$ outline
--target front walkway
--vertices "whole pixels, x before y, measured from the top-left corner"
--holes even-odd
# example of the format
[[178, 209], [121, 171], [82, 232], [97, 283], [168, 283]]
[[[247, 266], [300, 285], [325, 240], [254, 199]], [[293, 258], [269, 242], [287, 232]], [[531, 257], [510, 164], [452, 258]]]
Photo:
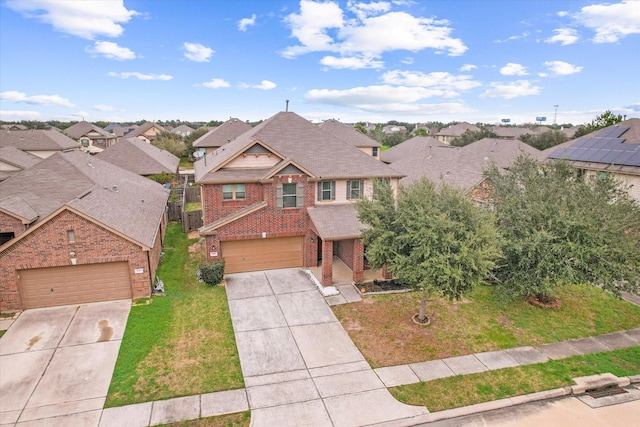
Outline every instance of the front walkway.
[[[332, 285], [335, 286], [349, 284], [353, 284], [353, 272], [338, 256], [334, 256], [332, 264]], [[369, 269], [363, 271], [363, 282], [373, 281], [375, 279], [382, 280], [383, 277], [380, 269]], [[309, 269], [320, 283], [322, 283], [322, 265], [314, 267], [310, 267]]]

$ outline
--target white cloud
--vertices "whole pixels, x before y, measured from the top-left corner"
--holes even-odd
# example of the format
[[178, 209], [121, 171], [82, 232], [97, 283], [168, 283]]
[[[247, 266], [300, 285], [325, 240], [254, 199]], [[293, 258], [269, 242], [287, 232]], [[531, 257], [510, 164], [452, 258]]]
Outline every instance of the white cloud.
[[93, 104], [93, 109], [98, 111], [107, 112], [115, 111], [115, 108], [111, 106], [103, 104], [95, 104], [94, 106]]
[[402, 58], [401, 63], [408, 65], [410, 65], [414, 63], [414, 59], [411, 57], [407, 57], [403, 59]]
[[321, 59], [320, 63], [331, 68], [342, 69], [364, 69], [368, 68], [377, 69], [385, 67], [382, 61], [375, 60], [371, 58], [361, 57], [342, 57], [340, 58], [332, 56], [326, 56]]
[[561, 28], [557, 29], [552, 30], [555, 34], [551, 37], [545, 40], [545, 43], [559, 43], [563, 46], [572, 44], [578, 42], [579, 38], [575, 29], [567, 28]]
[[42, 114], [38, 112], [34, 111], [20, 111], [0, 110], [0, 120], [7, 121], [35, 120], [39, 120], [42, 118]]
[[459, 91], [465, 91], [482, 85], [477, 81], [473, 80], [471, 76], [465, 75], [454, 75], [447, 72], [436, 72], [428, 73], [405, 71], [395, 70], [384, 73], [382, 77], [382, 81], [387, 84], [392, 84], [402, 86], [410, 86], [430, 88], [441, 91], [441, 96], [448, 97], [452, 97], [459, 96]]
[[506, 65], [500, 69], [500, 74], [507, 76], [517, 75], [518, 76], [523, 76], [528, 74], [525, 67], [523, 65], [515, 63], [507, 63], [507, 65]]
[[494, 82], [490, 84], [490, 88], [480, 95], [481, 98], [498, 98], [511, 99], [517, 97], [535, 95], [539, 94], [539, 93], [542, 88], [538, 86], [533, 86], [529, 81], [523, 80], [519, 80], [515, 82], [505, 83]]
[[210, 48], [198, 43], [192, 43], [186, 42], [182, 45], [185, 51], [184, 56], [188, 59], [192, 61], [199, 62], [208, 62], [215, 51]]
[[462, 103], [452, 103], [426, 104], [417, 102], [423, 99], [438, 95], [440, 91], [416, 87], [401, 87], [389, 85], [376, 85], [378, 86], [357, 87], [344, 90], [316, 89], [308, 91], [304, 98], [311, 102], [358, 109], [371, 112], [418, 114], [435, 113], [461, 113], [470, 111], [469, 107]]
[[0, 100], [16, 103], [24, 103], [36, 105], [55, 105], [72, 108], [76, 106], [68, 100], [58, 95], [38, 95], [28, 96], [24, 93], [16, 91], [6, 91], [1, 93], [0, 94]]
[[569, 12], [565, 11], [559, 11], [558, 13], [557, 11], [557, 16], [562, 17], [568, 16], [569, 14]]
[[44, 0], [7, 0], [6, 5], [13, 10], [21, 13], [25, 16], [52, 25], [56, 30], [91, 40], [97, 36], [118, 37], [124, 32], [121, 24], [127, 23], [133, 17], [140, 14], [134, 10], [128, 10], [124, 5], [124, 0], [76, 1]]
[[171, 75], [161, 74], [145, 74], [138, 72], [123, 72], [119, 73], [113, 72], [109, 72], [108, 75], [112, 77], [115, 77], [123, 79], [127, 79], [131, 77], [136, 78], [139, 80], [154, 80], [167, 81], [173, 78]]
[[[285, 48], [281, 53], [285, 57], [293, 57], [312, 52], [332, 52], [339, 53], [346, 58], [352, 57], [378, 59], [385, 51], [408, 50], [414, 52], [429, 48], [439, 53], [446, 53], [451, 56], [461, 55], [468, 49], [461, 40], [451, 36], [452, 31], [448, 21], [431, 18], [415, 17], [405, 12], [391, 12], [391, 2], [360, 3], [349, 1], [346, 12], [334, 1], [320, 2], [309, 0], [300, 0], [300, 12], [289, 14], [284, 20], [290, 29], [292, 37], [297, 39], [299, 44]], [[342, 66], [344, 62], [336, 61], [336, 65]]]
[[101, 55], [109, 59], [122, 60], [128, 60], [135, 59], [136, 55], [134, 52], [127, 48], [119, 46], [117, 43], [104, 41], [96, 41], [93, 47], [88, 47], [84, 50], [87, 52], [96, 55]]
[[516, 35], [511, 36], [504, 40], [496, 40], [496, 43], [505, 43], [509, 41], [525, 38], [526, 38], [531, 34], [528, 32], [523, 32], [522, 34]]
[[631, 34], [640, 34], [640, 5], [637, 0], [623, 0], [622, 2], [614, 4], [596, 4], [583, 7], [578, 13], [574, 15], [574, 19], [580, 24], [595, 31], [595, 35], [593, 39], [593, 43], [609, 43], [616, 42], [620, 39]]
[[84, 120], [85, 119], [91, 116], [90, 115], [88, 112], [84, 111], [79, 111], [71, 114], [72, 116], [80, 118]]
[[242, 31], [246, 31], [249, 26], [251, 26], [255, 25], [256, 17], [255, 13], [249, 18], [242, 18], [238, 23], [238, 30]]
[[555, 75], [569, 75], [581, 72], [583, 68], [582, 66], [576, 66], [572, 64], [562, 61], [547, 61], [543, 63], [548, 69], [551, 72]]
[[214, 78], [208, 82], [202, 83], [202, 86], [209, 88], [214, 89], [229, 87], [230, 85], [228, 82], [223, 79], [218, 78]]
[[274, 89], [277, 85], [274, 83], [270, 81], [266, 80], [262, 80], [261, 84], [252, 85], [245, 83], [240, 83], [240, 85], [239, 85], [241, 89], [247, 89], [251, 88], [254, 89], [269, 90]]
[[467, 72], [479, 68], [475, 65], [471, 64], [464, 64], [460, 69], [460, 71], [465, 72]]

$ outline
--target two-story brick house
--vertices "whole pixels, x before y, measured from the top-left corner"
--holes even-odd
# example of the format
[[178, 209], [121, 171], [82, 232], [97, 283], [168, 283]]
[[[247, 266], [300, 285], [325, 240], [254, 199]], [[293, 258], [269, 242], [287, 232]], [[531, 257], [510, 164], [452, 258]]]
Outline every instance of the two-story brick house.
[[338, 256], [353, 272], [353, 282], [362, 282], [364, 266], [364, 248], [360, 238], [363, 225], [358, 221], [354, 201], [372, 193], [372, 180], [376, 178], [388, 179], [395, 189], [402, 175], [357, 147], [340, 139], [292, 112], [280, 112], [195, 163], [196, 183], [201, 185], [204, 219], [204, 225], [199, 231], [205, 238], [208, 259], [224, 259], [226, 273], [290, 267], [315, 267], [322, 261], [322, 284], [331, 285], [333, 255]]

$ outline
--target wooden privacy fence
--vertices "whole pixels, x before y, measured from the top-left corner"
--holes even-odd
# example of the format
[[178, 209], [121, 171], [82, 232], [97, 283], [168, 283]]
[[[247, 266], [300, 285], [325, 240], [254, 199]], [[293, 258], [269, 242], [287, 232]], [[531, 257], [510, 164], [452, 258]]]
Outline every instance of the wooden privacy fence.
[[182, 224], [182, 231], [186, 233], [196, 230], [203, 225], [202, 210], [195, 210], [187, 212], [185, 210], [187, 203], [196, 202], [201, 202], [201, 194], [199, 186], [190, 186], [189, 180], [186, 176], [183, 186], [176, 188], [172, 188], [170, 198], [168, 204], [168, 217], [169, 221], [180, 221]]

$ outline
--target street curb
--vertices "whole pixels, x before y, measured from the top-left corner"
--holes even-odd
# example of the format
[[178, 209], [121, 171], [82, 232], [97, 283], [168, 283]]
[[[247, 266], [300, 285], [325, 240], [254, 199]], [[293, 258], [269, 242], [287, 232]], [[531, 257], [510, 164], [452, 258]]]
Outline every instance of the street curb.
[[[568, 396], [578, 396], [584, 394], [586, 390], [575, 389], [574, 391], [575, 386], [568, 386], [559, 388], [487, 402], [480, 403], [463, 407], [450, 409], [427, 414], [414, 417], [401, 419], [387, 422], [367, 425], [369, 427], [408, 427], [420, 424], [452, 419], [510, 407]], [[619, 377], [615, 383], [620, 386], [640, 383], [640, 374], [627, 377]]]

